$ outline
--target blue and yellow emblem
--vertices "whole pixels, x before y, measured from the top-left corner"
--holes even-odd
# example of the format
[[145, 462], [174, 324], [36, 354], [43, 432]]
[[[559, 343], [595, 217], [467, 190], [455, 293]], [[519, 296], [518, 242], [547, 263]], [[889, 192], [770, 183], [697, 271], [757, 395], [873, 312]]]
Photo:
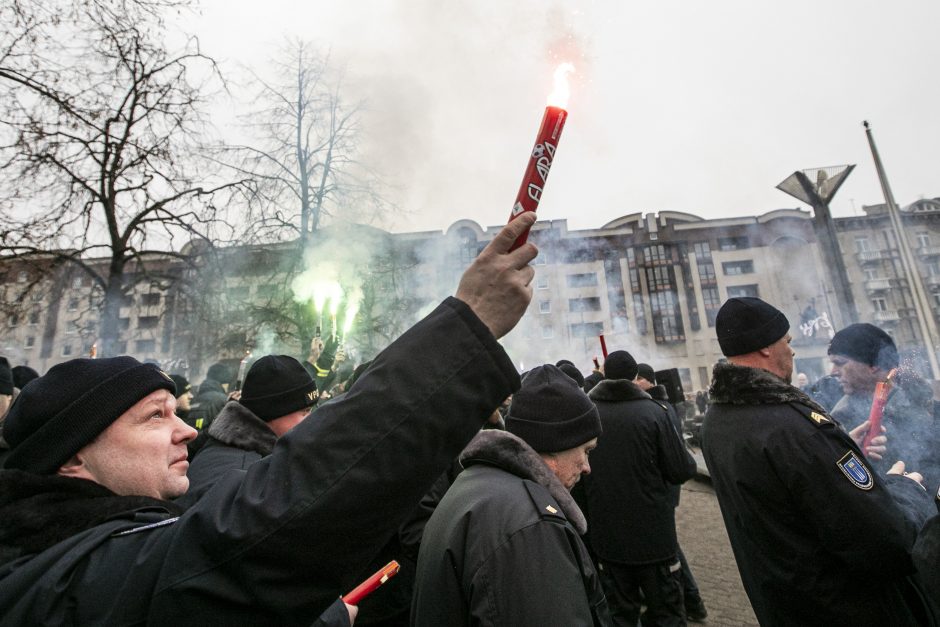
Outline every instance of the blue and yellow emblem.
[[855, 486], [863, 490], [868, 490], [872, 488], [873, 484], [873, 478], [871, 473], [867, 467], [862, 463], [854, 452], [850, 451], [837, 462], [838, 467]]

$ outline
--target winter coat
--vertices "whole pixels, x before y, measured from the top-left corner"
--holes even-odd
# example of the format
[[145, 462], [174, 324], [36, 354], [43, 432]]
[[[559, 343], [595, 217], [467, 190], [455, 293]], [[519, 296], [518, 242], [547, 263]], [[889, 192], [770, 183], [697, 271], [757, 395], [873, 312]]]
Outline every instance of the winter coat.
[[[674, 406], [669, 402], [667, 391], [663, 385], [656, 385], [647, 390], [653, 400], [658, 401], [665, 405], [666, 410], [676, 430], [679, 435], [684, 447], [686, 447], [685, 441], [683, 434], [682, 422], [678, 415]], [[681, 496], [681, 485], [672, 485], [669, 490], [672, 498], [673, 507], [678, 507]]]
[[[913, 550], [913, 559], [935, 618], [935, 620], [940, 620], [940, 515], [935, 515], [921, 528]], [[940, 491], [936, 496], [938, 508], [940, 508]]]
[[200, 431], [206, 431], [227, 402], [228, 398], [222, 384], [212, 379], [206, 379], [199, 387], [197, 393], [192, 400], [189, 412], [186, 420], [189, 425]]
[[[937, 470], [940, 465], [937, 436], [933, 433], [932, 390], [926, 382], [909, 372], [903, 372], [896, 377], [896, 384], [887, 403], [882, 421], [888, 439], [887, 452], [883, 460], [872, 462], [873, 467], [883, 474], [898, 460], [905, 461], [907, 469], [921, 472], [926, 478], [932, 493], [940, 480]], [[868, 419], [873, 401], [873, 394], [844, 395], [831, 411], [831, 416], [842, 425], [846, 431], [850, 431]]]
[[710, 407], [703, 423], [703, 452], [746, 592], [759, 622], [764, 626], [805, 625], [902, 626], [920, 624], [906, 598], [913, 590], [906, 578], [913, 570], [910, 554], [921, 513], [930, 503], [925, 491], [915, 482], [900, 476], [883, 477], [875, 473], [855, 443], [807, 394], [765, 370], [718, 362], [714, 369]]
[[38, 546], [26, 543], [22, 526], [37, 516], [50, 516], [57, 527], [71, 523], [68, 513], [49, 507], [54, 501], [5, 470], [0, 476], [0, 582], [0, 622], [11, 625], [60, 624], [94, 625], [127, 624], [309, 625], [347, 591], [344, 579], [361, 571], [493, 411], [520, 383], [515, 367], [488, 329], [463, 302], [450, 298], [381, 353], [342, 401], [319, 407], [317, 420], [306, 420], [279, 439], [271, 455], [250, 466], [244, 474], [230, 473], [218, 481], [196, 504], [177, 518], [168, 505], [128, 506], [123, 514], [103, 510], [79, 528]]
[[604, 379], [588, 394], [599, 410], [603, 431], [590, 457], [591, 473], [583, 478], [591, 549], [600, 561], [631, 565], [653, 564], [675, 558], [677, 543], [673, 487], [693, 477], [696, 471], [694, 459], [688, 454], [674, 426], [665, 404], [653, 400], [632, 381]]
[[595, 568], [579, 535], [585, 531], [585, 519], [568, 492], [534, 450], [517, 437], [501, 430], [482, 431], [459, 457], [465, 468], [444, 496], [425, 527], [419, 555], [415, 594], [412, 609], [412, 625], [421, 627], [494, 626], [520, 627], [556, 625], [569, 627], [609, 624], [606, 603]]
[[209, 427], [207, 441], [191, 462], [187, 475], [190, 481], [189, 490], [183, 498], [185, 503], [193, 503], [218, 481], [229, 470], [246, 470], [250, 465], [268, 455], [272, 452], [277, 439], [276, 435], [265, 422], [238, 401], [229, 401]]

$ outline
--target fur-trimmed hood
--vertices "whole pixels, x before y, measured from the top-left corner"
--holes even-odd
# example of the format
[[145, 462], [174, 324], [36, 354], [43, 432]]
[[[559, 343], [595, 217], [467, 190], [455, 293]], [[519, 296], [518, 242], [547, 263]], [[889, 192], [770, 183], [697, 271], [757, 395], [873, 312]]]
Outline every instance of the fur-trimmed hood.
[[243, 405], [236, 401], [229, 401], [211, 424], [207, 430], [208, 435], [222, 443], [239, 449], [253, 451], [265, 456], [271, 454], [277, 439], [276, 435], [266, 423]]
[[651, 399], [650, 395], [642, 390], [632, 381], [621, 379], [603, 379], [589, 392], [589, 397], [593, 400], [617, 402], [615, 401], [624, 401], [644, 399]]
[[779, 377], [764, 369], [735, 365], [729, 362], [719, 362], [714, 366], [712, 383], [709, 393], [711, 403], [716, 404], [749, 405], [770, 405], [796, 402], [807, 406], [820, 413], [827, 414], [826, 410], [798, 388], [788, 383]]
[[143, 496], [120, 496], [93, 481], [52, 475], [39, 475], [18, 470], [0, 470], [0, 565], [21, 556], [38, 553], [64, 540], [113, 518], [143, 509], [162, 510], [174, 515], [183, 512], [182, 508], [173, 503]]
[[458, 459], [465, 468], [477, 463], [483, 463], [496, 466], [516, 476], [533, 481], [546, 488], [559, 505], [567, 518], [580, 536], [588, 530], [585, 517], [569, 492], [542, 459], [537, 452], [521, 439], [510, 433], [493, 429], [481, 431], [465, 448]]

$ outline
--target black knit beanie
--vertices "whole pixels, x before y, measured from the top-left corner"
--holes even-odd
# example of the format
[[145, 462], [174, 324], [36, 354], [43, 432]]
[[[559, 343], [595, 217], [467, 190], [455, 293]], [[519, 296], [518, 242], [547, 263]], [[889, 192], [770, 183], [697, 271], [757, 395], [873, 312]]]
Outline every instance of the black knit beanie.
[[4, 357], [0, 357], [0, 394], [8, 395], [12, 395], [14, 386], [12, 371], [8, 360]]
[[180, 374], [171, 374], [170, 376], [176, 387], [175, 397], [179, 398], [192, 389], [192, 386], [186, 377]]
[[842, 355], [865, 364], [887, 370], [898, 367], [899, 361], [899, 355], [893, 339], [883, 330], [869, 323], [856, 323], [842, 329], [833, 336], [828, 349], [828, 355]]
[[316, 383], [299, 361], [287, 355], [267, 355], [254, 362], [246, 375], [239, 402], [257, 416], [267, 422], [315, 404], [317, 400]]
[[641, 377], [650, 383], [656, 386], [656, 379], [655, 372], [651, 365], [645, 363], [641, 363], [637, 365], [637, 377]]
[[557, 452], [577, 447], [600, 435], [602, 431], [599, 415], [596, 406], [571, 378], [555, 366], [547, 364], [530, 370], [521, 387], [513, 396], [505, 422], [507, 431], [521, 438], [537, 452]]
[[129, 356], [99, 359], [76, 359], [53, 366], [44, 376], [34, 379], [25, 386], [10, 409], [3, 426], [3, 437], [12, 449], [3, 467], [10, 469], [19, 469], [38, 474], [52, 474], [135, 404], [156, 390], [165, 389], [173, 393], [176, 387], [170, 377], [154, 365], [141, 363]]
[[14, 386], [22, 390], [25, 385], [34, 379], [40, 377], [37, 371], [30, 367], [21, 365], [12, 368], [12, 373]]
[[579, 387], [583, 387], [584, 383], [584, 375], [570, 362], [565, 361], [564, 363], [556, 364], [559, 369], [574, 380]]
[[621, 350], [610, 352], [604, 362], [604, 377], [607, 379], [623, 379], [632, 381], [636, 378], [638, 370], [638, 364], [629, 352]]
[[716, 319], [716, 331], [718, 342], [723, 354], [728, 357], [751, 353], [767, 347], [784, 337], [789, 330], [790, 325], [785, 315], [773, 306], [756, 297], [741, 297], [728, 299], [719, 310]]

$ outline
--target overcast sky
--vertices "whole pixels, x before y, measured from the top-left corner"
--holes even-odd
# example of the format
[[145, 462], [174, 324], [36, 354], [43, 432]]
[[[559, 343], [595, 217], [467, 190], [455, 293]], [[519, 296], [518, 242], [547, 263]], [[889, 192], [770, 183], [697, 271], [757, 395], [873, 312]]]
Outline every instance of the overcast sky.
[[541, 219], [568, 219], [569, 228], [594, 228], [633, 212], [683, 211], [709, 218], [758, 214], [802, 204], [774, 188], [794, 170], [849, 163], [858, 165], [831, 205], [837, 217], [860, 213], [862, 205], [883, 202], [861, 121], [870, 120], [898, 203], [940, 195], [940, 3], [935, 0], [794, 0], [771, 3], [758, 0], [663, 1], [361, 0], [265, 1], [203, 0], [202, 16], [185, 26], [200, 37], [204, 49], [234, 69], [237, 63], [250, 64], [260, 72], [285, 37], [304, 37], [346, 64], [351, 93], [368, 101], [366, 160], [395, 184], [394, 200], [407, 211], [382, 221], [391, 230], [445, 229], [457, 219], [472, 218], [485, 226], [499, 224], [508, 217], [541, 117], [555, 64], [568, 59], [576, 66], [569, 117], [539, 211]]

